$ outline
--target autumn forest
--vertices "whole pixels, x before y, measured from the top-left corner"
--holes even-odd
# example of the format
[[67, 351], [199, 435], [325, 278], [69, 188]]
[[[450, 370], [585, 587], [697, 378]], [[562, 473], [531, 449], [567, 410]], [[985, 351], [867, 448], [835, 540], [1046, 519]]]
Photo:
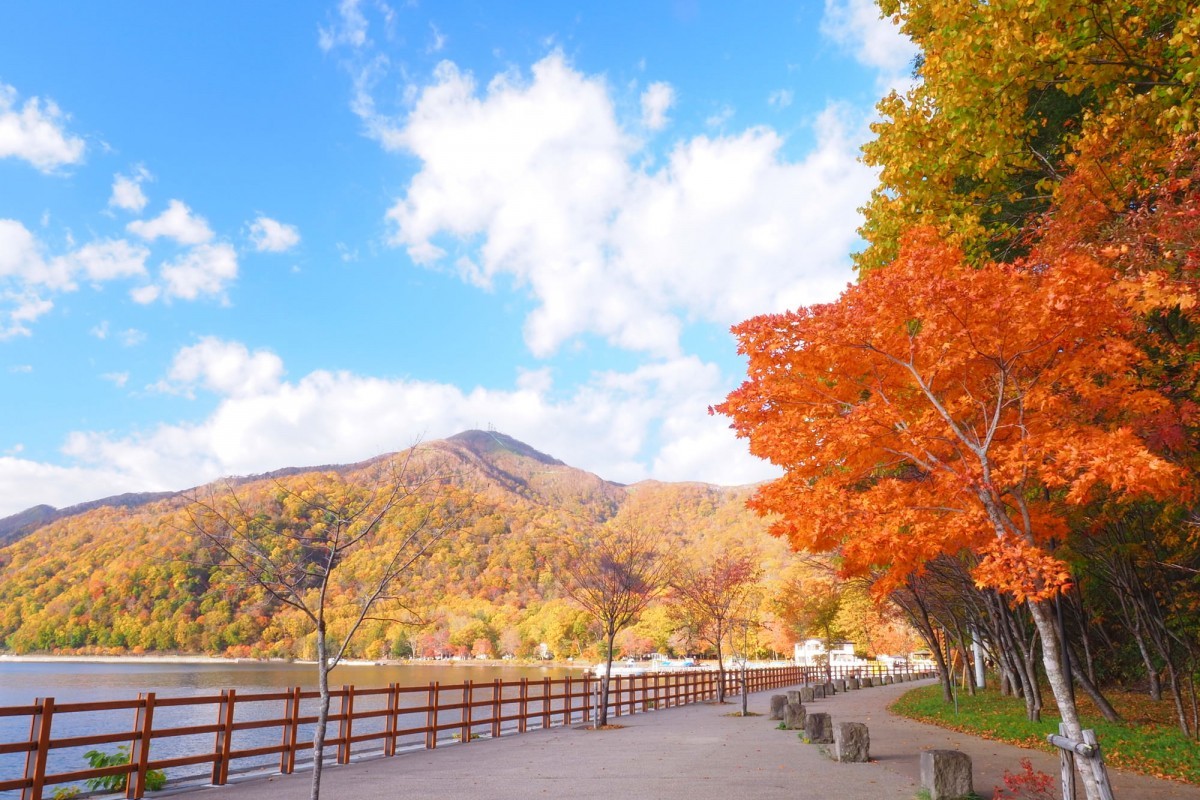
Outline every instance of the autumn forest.
[[[595, 619], [575, 597], [589, 544], [622, 531], [652, 532], [659, 555], [694, 584], [723, 565], [740, 564], [742, 642], [690, 611], [683, 587], [665, 585], [613, 642], [615, 654], [711, 653], [724, 644], [752, 658], [787, 654], [798, 637], [849, 639], [866, 655], [929, 649], [949, 697], [954, 682], [973, 683], [963, 666], [972, 641], [981, 641], [1006, 693], [1020, 697], [1031, 720], [1052, 698], [1073, 739], [1081, 734], [1075, 691], [1115, 720], [1105, 692], [1120, 687], [1167, 699], [1184, 736], [1200, 733], [1200, 516], [1196, 510], [1200, 445], [1200, 7], [1182, 0], [1012, 0], [968, 4], [935, 0], [879, 0], [919, 47], [911, 87], [884, 97], [863, 160], [878, 169], [879, 183], [863, 212], [857, 280], [836, 301], [748, 319], [732, 331], [748, 365], [745, 382], [712, 408], [782, 477], [752, 488], [647, 482], [623, 487], [568, 466], [500, 434], [474, 431], [417, 448], [408, 467], [437, 484], [429, 500], [394, 511], [397, 531], [454, 523], [455, 532], [404, 561], [405, 573], [362, 619], [346, 653], [367, 658], [449, 655], [598, 657], [605, 648]], [[313, 620], [252, 580], [206, 525], [306, 525], [291, 500], [368, 482], [375, 462], [281, 473], [131, 504], [106, 506], [0, 534], [0, 639], [9, 651], [191, 651], [261, 656], [314, 656]], [[376, 581], [380, 550], [348, 551], [329, 587], [331, 640], [344, 644], [356, 607], [338, 602]], [[275, 585], [304, 587], [303, 580], [272, 574]]]
[[[788, 583], [815, 582], [842, 612], [838, 628], [874, 652], [905, 652], [917, 645], [892, 610], [876, 609], [864, 590], [841, 589], [826, 562], [801, 559], [766, 534], [764, 524], [744, 506], [750, 491], [695, 484], [644, 483], [626, 488], [570, 467], [500, 433], [474, 431], [419, 447], [417, 472], [440, 470], [447, 478], [430, 502], [401, 513], [416, 513], [429, 507], [454, 522], [453, 529], [394, 585], [350, 643], [347, 656], [366, 658], [435, 657], [598, 658], [598, 639], [591, 617], [563, 593], [565, 557], [577, 535], [602, 525], [633, 525], [655, 532], [668, 550], [687, 553], [696, 565], [732, 552], [751, 555], [762, 574], [754, 612], [762, 626], [753, 641], [755, 655], [789, 654], [809, 611], [779, 601]], [[104, 506], [46, 524], [0, 551], [0, 637], [11, 652], [195, 652], [250, 657], [315, 657], [315, 631], [304, 616], [254, 585], [190, 524], [189, 511], [203, 492], [187, 492], [132, 507]], [[679, 608], [664, 597], [617, 640], [618, 655], [703, 653], [712, 649], [703, 633], [680, 618]], [[291, 472], [237, 482], [236, 495], [247, 504], [261, 503], [289, 489], [322, 485], [361, 486], [372, 475], [372, 462], [342, 468]], [[338, 568], [329, 599], [331, 639], [339, 641], [352, 621], [355, 597], [394, 535], [356, 553]]]

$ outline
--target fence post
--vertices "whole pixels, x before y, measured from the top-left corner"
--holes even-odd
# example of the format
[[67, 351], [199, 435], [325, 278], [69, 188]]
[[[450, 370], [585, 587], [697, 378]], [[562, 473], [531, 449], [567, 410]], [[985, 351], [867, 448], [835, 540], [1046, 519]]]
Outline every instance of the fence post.
[[146, 782], [153, 725], [153, 715], [156, 693], [139, 694], [139, 705], [136, 712], [134, 725], [137, 736], [130, 746], [130, 763], [137, 770], [126, 777], [126, 798], [142, 798], [146, 790]]
[[542, 711], [542, 730], [548, 729], [551, 725], [551, 718], [550, 697], [551, 689], [550, 678], [546, 676], [543, 680]]
[[528, 705], [528, 678], [522, 678], [519, 691], [518, 732], [523, 733], [527, 731]]
[[471, 739], [471, 727], [473, 695], [473, 681], [468, 680], [463, 684], [462, 695], [462, 703], [463, 707], [460, 716], [460, 741], [463, 743], [469, 743]]
[[501, 734], [501, 720], [503, 711], [502, 700], [503, 687], [504, 685], [501, 679], [498, 678], [493, 681], [492, 725], [491, 738], [499, 738]]
[[300, 711], [300, 698], [301, 688], [297, 686], [291, 689], [285, 704], [285, 713], [286, 719], [281, 733], [283, 751], [280, 757], [280, 774], [291, 774], [294, 770], [295, 765]]
[[[1072, 800], [1076, 797], [1075, 788], [1075, 752], [1059, 747], [1060, 763], [1060, 781], [1063, 800]], [[1068, 737], [1067, 725], [1061, 722], [1058, 727], [1059, 736]]]
[[437, 744], [438, 712], [438, 706], [440, 694], [439, 682], [430, 682], [428, 691], [427, 710], [426, 737], [426, 749], [435, 749]]
[[214, 746], [215, 754], [212, 775], [212, 785], [224, 785], [227, 780], [229, 768], [229, 755], [232, 743], [232, 729], [236, 699], [236, 690], [229, 689], [221, 691], [221, 698], [218, 708], [218, 721], [219, 729], [216, 733]]
[[1090, 767], [1101, 796], [1102, 800], [1115, 800], [1108, 777], [1101, 750], [1093, 729], [1082, 730], [1082, 736], [1085, 743], [1092, 746], [1094, 755], [1088, 760], [1088, 766]]
[[34, 704], [40, 707], [31, 718], [30, 735], [31, 748], [26, 757], [25, 779], [31, 781], [31, 785], [22, 790], [22, 800], [41, 800], [45, 778], [54, 705], [54, 698], [37, 698]]
[[569, 727], [572, 721], [573, 705], [573, 682], [571, 676], [566, 676], [564, 684], [564, 725]]
[[348, 764], [350, 759], [353, 722], [354, 686], [350, 685], [343, 685], [340, 707], [339, 732], [339, 742], [337, 760], [338, 764]]
[[387, 715], [385, 719], [385, 728], [384, 753], [385, 757], [395, 756], [396, 748], [396, 731], [398, 727], [397, 721], [399, 706], [399, 700], [398, 683], [393, 682], [389, 684], [387, 699]]

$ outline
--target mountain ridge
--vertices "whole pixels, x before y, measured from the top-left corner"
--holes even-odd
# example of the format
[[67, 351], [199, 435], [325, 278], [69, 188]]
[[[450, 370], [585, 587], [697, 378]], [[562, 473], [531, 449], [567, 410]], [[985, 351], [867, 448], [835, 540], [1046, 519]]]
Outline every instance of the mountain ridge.
[[[129, 492], [74, 504], [63, 508], [39, 504], [0, 519], [0, 548], [14, 543], [47, 524], [104, 507], [136, 508], [161, 500], [177, 497], [217, 483], [226, 483], [237, 486], [267, 479], [277, 479], [314, 472], [348, 473], [404, 451], [395, 451], [378, 455], [356, 462], [302, 466], [283, 467], [263, 473], [224, 476], [206, 484], [173, 491], [149, 492]], [[420, 444], [459, 447], [477, 456], [483, 463], [486, 456], [499, 452], [509, 452], [530, 458], [548, 466], [569, 467], [565, 462], [539, 451], [527, 444], [498, 431], [470, 429], [449, 437]]]
[[[496, 431], [470, 431], [420, 445], [411, 468], [421, 473], [441, 475], [446, 487], [435, 503], [468, 503], [472, 508], [448, 543], [416, 564], [401, 588], [409, 604], [420, 608], [421, 626], [386, 619], [373, 624], [353, 653], [368, 658], [412, 652], [463, 652], [486, 640], [494, 652], [530, 653], [531, 642], [578, 649], [588, 625], [561, 595], [563, 560], [568, 539], [613, 521], [654, 530], [668, 552], [697, 555], [731, 545], [760, 552], [771, 575], [790, 557], [784, 543], [766, 535], [766, 523], [745, 507], [750, 488], [650, 481], [624, 486], [572, 466]], [[240, 574], [223, 566], [189, 525], [188, 500], [232, 488], [251, 504], [270, 503], [282, 487], [294, 492], [321, 481], [317, 473], [339, 472], [348, 484], [369, 485], [372, 465], [397, 454], [386, 454], [352, 464], [283, 469], [259, 475], [236, 476], [178, 492], [120, 495], [56, 511], [42, 505], [0, 521], [22, 531], [21, 538], [0, 543], [0, 648], [12, 651], [191, 652], [310, 657], [306, 626], [298, 613], [273, 601]], [[386, 555], [386, 544], [355, 557], [338, 592], [352, 592], [356, 571]]]

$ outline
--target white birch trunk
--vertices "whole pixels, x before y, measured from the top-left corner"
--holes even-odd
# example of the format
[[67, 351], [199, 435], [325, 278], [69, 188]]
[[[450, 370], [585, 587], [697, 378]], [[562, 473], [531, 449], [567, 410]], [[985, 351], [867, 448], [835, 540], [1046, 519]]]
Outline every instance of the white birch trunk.
[[[1044, 667], [1063, 722], [1070, 738], [1078, 743], [1083, 741], [1082, 728], [1069, 684], [1069, 676], [1064, 675], [1061, 666], [1060, 645], [1055, 621], [1048, 609], [1048, 603], [1029, 602], [1028, 606], [1041, 639]], [[1091, 770], [1079, 768], [1080, 759], [1075, 760], [1087, 800], [1101, 800], [1101, 795]]]

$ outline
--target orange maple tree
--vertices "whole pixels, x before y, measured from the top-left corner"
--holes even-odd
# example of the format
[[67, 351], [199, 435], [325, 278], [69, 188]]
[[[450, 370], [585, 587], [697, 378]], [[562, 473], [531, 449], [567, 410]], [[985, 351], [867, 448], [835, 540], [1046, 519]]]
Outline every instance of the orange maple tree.
[[1019, 262], [969, 266], [961, 250], [940, 240], [931, 229], [918, 229], [905, 236], [894, 262], [869, 273], [835, 302], [752, 319], [734, 328], [741, 353], [748, 357], [748, 379], [714, 410], [728, 416], [753, 453], [784, 468], [784, 476], [761, 487], [750, 503], [761, 513], [777, 515], [771, 530], [802, 550], [839, 552], [845, 573], [882, 575], [878, 588], [886, 592], [939, 554], [971, 550], [982, 556], [974, 576], [979, 585], [996, 588], [1028, 604], [1041, 635], [1046, 671], [1072, 735], [1079, 736], [1078, 721], [1058, 659], [1058, 642], [1045, 601], [1068, 584], [1068, 568], [1051, 553], [1050, 541], [1067, 537], [1066, 509], [1098, 495], [1167, 497], [1181, 489], [1181, 471], [1149, 450], [1133, 429], [1138, 418], [1161, 411], [1170, 402], [1138, 379], [1146, 354], [1131, 341], [1136, 320], [1117, 289], [1117, 273], [1085, 253], [1065, 247], [1034, 253]]

